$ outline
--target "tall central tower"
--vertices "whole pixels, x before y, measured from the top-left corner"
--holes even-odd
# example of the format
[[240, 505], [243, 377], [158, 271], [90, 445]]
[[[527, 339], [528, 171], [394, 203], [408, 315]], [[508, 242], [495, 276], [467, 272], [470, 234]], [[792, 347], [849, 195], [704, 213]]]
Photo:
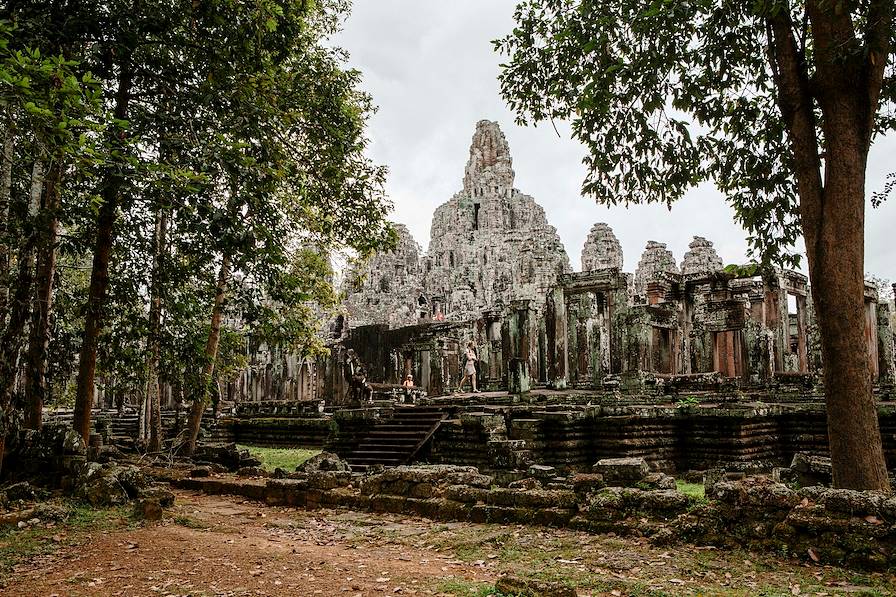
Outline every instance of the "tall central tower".
[[460, 320], [479, 316], [482, 310], [509, 304], [512, 300], [531, 299], [537, 308], [543, 304], [547, 292], [560, 274], [570, 271], [569, 261], [555, 228], [548, 224], [543, 208], [531, 197], [513, 188], [514, 173], [508, 144], [497, 123], [485, 120], [478, 122], [473, 138], [463, 181], [463, 190], [435, 210], [432, 222], [430, 243], [424, 269], [426, 293], [443, 302], [445, 315], [451, 320]]

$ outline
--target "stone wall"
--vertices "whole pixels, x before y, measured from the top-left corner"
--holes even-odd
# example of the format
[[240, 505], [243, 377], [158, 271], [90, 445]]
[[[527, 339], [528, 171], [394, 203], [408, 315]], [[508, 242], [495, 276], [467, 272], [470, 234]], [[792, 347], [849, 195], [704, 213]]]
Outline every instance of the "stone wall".
[[346, 274], [345, 286], [346, 296], [345, 307], [352, 327], [376, 324], [385, 324], [391, 327], [400, 327], [417, 323], [423, 315], [426, 319], [430, 318], [428, 303], [417, 301], [425, 292], [420, 248], [405, 225], [393, 224], [398, 237], [395, 250], [377, 253], [367, 263], [354, 266]]
[[[505, 484], [473, 467], [449, 466], [409, 466], [364, 476], [342, 471], [297, 472], [281, 479], [241, 480], [230, 478], [171, 478], [174, 485], [186, 489], [239, 495], [272, 505], [308, 508], [335, 507], [427, 517], [431, 520], [536, 525], [645, 537], [655, 545], [709, 545], [776, 553], [817, 563], [845, 565], [856, 568], [886, 569], [896, 565], [896, 498], [885, 494], [811, 487], [796, 490], [762, 476], [736, 481], [707, 482], [707, 499], [703, 500], [676, 491], [672, 479], [639, 474], [627, 480], [598, 474], [558, 476], [547, 467], [529, 469], [526, 479]], [[619, 470], [635, 468], [633, 462], [613, 464]]]
[[[516, 405], [483, 407], [469, 406], [444, 423], [434, 437], [430, 453], [422, 458], [432, 463], [473, 465], [487, 471], [514, 469], [534, 464], [547, 464], [563, 471], [587, 471], [594, 462], [603, 458], [642, 457], [655, 470], [669, 473], [723, 467], [734, 470], [769, 471], [778, 466], [787, 466], [797, 452], [822, 456], [828, 455], [825, 412], [822, 405], [734, 405], [694, 406], [536, 406]], [[886, 456], [890, 467], [896, 469], [896, 407], [881, 405], [879, 415]]]
[[[617, 390], [621, 395], [661, 395], [653, 390], [664, 383], [713, 378], [718, 387], [773, 390], [781, 380], [802, 380], [806, 398], [817, 396], [822, 370], [818, 333], [807, 278], [798, 272], [741, 267], [726, 269], [710, 240], [696, 235], [680, 263], [664, 243], [648, 241], [633, 274], [624, 272], [621, 245], [607, 224], [594, 224], [582, 248], [582, 272], [571, 272], [565, 249], [542, 209], [533, 199], [513, 187], [515, 175], [507, 141], [496, 123], [483, 120], [475, 128], [461, 190], [434, 211], [427, 253], [423, 253], [405, 225], [396, 225], [398, 246], [350, 269], [345, 279], [345, 313], [331, 325], [331, 357], [312, 363], [259, 346], [253, 363], [225, 393], [232, 400], [323, 399], [333, 406], [367, 401], [384, 386], [396, 386], [410, 373], [419, 390], [429, 395], [449, 394], [460, 379], [464, 349], [472, 340], [478, 355], [477, 371], [480, 388], [523, 393], [533, 387]], [[893, 318], [888, 304], [879, 304], [877, 287], [866, 286], [866, 311], [869, 369], [882, 397], [896, 396], [896, 354]]]

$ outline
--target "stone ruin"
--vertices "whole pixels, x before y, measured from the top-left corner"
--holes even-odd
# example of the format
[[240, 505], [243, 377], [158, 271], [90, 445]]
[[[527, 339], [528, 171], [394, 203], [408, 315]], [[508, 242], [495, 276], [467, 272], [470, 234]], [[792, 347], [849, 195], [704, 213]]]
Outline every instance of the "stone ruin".
[[581, 264], [583, 272], [612, 268], [623, 269], [623, 255], [620, 243], [610, 227], [604, 223], [597, 223], [590, 230], [581, 254]]
[[[896, 497], [828, 488], [831, 477], [815, 318], [806, 277], [788, 270], [728, 273], [709, 239], [695, 236], [680, 265], [664, 244], [649, 240], [633, 274], [625, 272], [620, 243], [606, 223], [594, 224], [582, 250], [582, 272], [573, 272], [557, 234], [533, 199], [512, 188], [514, 174], [506, 141], [495, 123], [483, 121], [477, 125], [461, 191], [436, 210], [428, 253], [424, 254], [404, 226], [397, 225], [399, 244], [347, 275], [346, 313], [331, 326], [330, 355], [313, 362], [273, 348], [257, 347], [253, 371], [239, 378], [241, 399], [222, 418], [205, 417], [201, 446], [192, 462], [151, 472], [154, 478], [184, 489], [238, 495], [272, 505], [309, 508], [332, 507], [420, 516], [435, 520], [540, 525], [641, 536], [658, 546], [681, 542], [775, 552], [823, 563], [882, 570], [896, 566]], [[157, 519], [175, 496], [132, 465], [117, 464], [102, 441], [87, 448], [65, 423], [24, 434], [13, 449], [22, 460], [94, 506], [135, 501], [142, 517]], [[869, 375], [873, 376], [886, 459], [896, 463], [896, 408], [893, 404], [894, 356], [893, 312], [870, 283], [865, 293]], [[238, 444], [273, 447], [302, 446], [328, 449], [293, 471], [267, 471]], [[483, 395], [451, 395], [461, 374], [464, 345], [470, 340], [477, 346], [480, 383], [489, 391]], [[136, 435], [136, 420], [97, 412], [94, 417], [106, 440]], [[18, 483], [0, 490], [0, 504], [34, 500], [30, 485]], [[546, 588], [505, 577], [499, 586], [509, 593], [549, 594]], [[678, 491], [672, 474], [705, 486], [705, 499]], [[413, 393], [398, 386], [408, 372], [415, 378]]]
[[[506, 140], [494, 122], [478, 122], [461, 191], [435, 211], [429, 248], [424, 254], [404, 226], [396, 226], [400, 241], [394, 251], [381, 253], [346, 276], [346, 309], [330, 328], [329, 355], [313, 360], [292, 358], [273, 347], [257, 362], [265, 368], [249, 380], [220, 418], [207, 417], [202, 440], [277, 447], [322, 446], [362, 468], [413, 462], [474, 466], [486, 474], [512, 474], [538, 466], [554, 467], [562, 474], [587, 473], [598, 460], [624, 457], [643, 458], [653, 472], [702, 471], [719, 467], [740, 471], [769, 471], [792, 462], [796, 454], [823, 458], [827, 453], [827, 431], [816, 323], [806, 276], [788, 270], [726, 271], [710, 240], [696, 236], [680, 263], [664, 244], [649, 240], [632, 273], [626, 273], [620, 244], [607, 224], [594, 224], [582, 250], [582, 272], [571, 272], [567, 255], [540, 205], [513, 187], [514, 172]], [[886, 401], [894, 399], [894, 333], [891, 304], [879, 301], [877, 287], [868, 283], [865, 295], [869, 374], [874, 378], [886, 458], [896, 464], [896, 407]], [[478, 353], [477, 376], [485, 394], [455, 395], [468, 342], [473, 342]], [[96, 421], [113, 419], [117, 436], [128, 435], [136, 420], [96, 413]], [[409, 373], [415, 382], [411, 391], [399, 385]], [[165, 427], [176, 425], [175, 415], [164, 413]]]
[[[621, 245], [607, 224], [594, 224], [582, 250], [582, 272], [572, 272], [565, 251], [539, 204], [513, 187], [514, 174], [507, 141], [495, 122], [480, 121], [474, 134], [461, 191], [435, 211], [428, 253], [422, 254], [404, 226], [397, 226], [401, 241], [396, 251], [376, 256], [354, 279], [363, 281], [347, 288], [347, 337], [335, 345], [337, 358], [347, 348], [364, 363], [370, 383], [396, 384], [409, 373], [430, 396], [447, 393], [459, 379], [462, 348], [472, 339], [480, 356], [478, 377], [489, 390], [537, 387], [664, 393], [664, 388], [704, 382], [717, 389], [722, 384], [759, 388], [785, 380], [817, 387], [821, 365], [807, 278], [794, 271], [770, 270], [752, 276], [727, 272], [711, 241], [695, 236], [680, 265], [664, 243], [649, 240], [633, 274], [624, 273]], [[870, 373], [886, 392], [891, 390], [894, 372], [893, 328], [887, 304], [878, 304], [876, 287], [869, 285], [866, 292]], [[321, 380], [321, 394], [337, 401], [347, 393], [332, 363]]]
[[[653, 471], [668, 472], [724, 468], [767, 471], [789, 464], [797, 453], [823, 458], [828, 450], [817, 328], [806, 276], [779, 268], [753, 272], [748, 268], [725, 268], [710, 239], [695, 237], [680, 263], [664, 244], [649, 240], [632, 273], [626, 272], [620, 243], [606, 223], [594, 224], [582, 249], [582, 272], [571, 272], [567, 256], [541, 206], [513, 187], [514, 173], [506, 140], [494, 122], [477, 124], [461, 191], [435, 211], [429, 248], [424, 254], [404, 226], [397, 226], [400, 241], [394, 251], [381, 253], [346, 277], [346, 313], [334, 323], [329, 355], [311, 363], [299, 396], [260, 392], [240, 402], [208, 428], [206, 438], [250, 444], [323, 446], [361, 467], [417, 461], [475, 466], [486, 472], [524, 470], [533, 465], [548, 465], [567, 473], [587, 471], [597, 460], [618, 457], [643, 457]], [[884, 401], [894, 398], [894, 349], [891, 305], [878, 300], [878, 288], [868, 283], [865, 293], [869, 374], [874, 378], [885, 454], [896, 463], [896, 409]], [[477, 378], [484, 395], [455, 395], [468, 341], [478, 352]], [[409, 373], [414, 378], [412, 391], [399, 386]], [[272, 377], [270, 388], [285, 386]]]
[[[663, 243], [649, 240], [632, 273], [625, 272], [621, 245], [609, 226], [599, 222], [592, 227], [581, 251], [582, 272], [572, 272], [565, 249], [541, 206], [513, 186], [515, 174], [507, 141], [496, 123], [482, 120], [474, 133], [460, 191], [434, 211], [429, 244], [425, 253], [404, 225], [397, 224], [398, 245], [354, 266], [344, 275], [345, 309], [330, 328], [331, 358], [314, 361], [289, 355], [275, 347], [259, 346], [252, 353], [251, 366], [223, 390], [228, 403], [321, 401], [329, 405], [342, 405], [397, 385], [410, 373], [415, 381], [415, 396], [449, 394], [459, 381], [465, 344], [473, 340], [479, 355], [478, 378], [484, 389], [523, 392], [531, 388], [578, 389], [638, 396], [735, 388], [767, 389], [788, 383], [817, 398], [821, 360], [807, 279], [796, 271], [770, 270], [752, 275], [726, 272], [710, 240], [695, 236], [680, 264]], [[866, 290], [869, 369], [884, 396], [892, 392], [894, 374], [892, 306], [878, 302], [876, 287], [869, 284]]]
[[405, 225], [396, 223], [395, 228], [398, 238], [398, 243], [393, 251], [377, 253], [363, 268], [353, 268], [348, 272], [345, 289], [347, 296], [345, 305], [354, 326], [382, 323], [392, 327], [418, 324], [420, 307], [419, 298], [425, 295], [421, 250]]
[[395, 251], [375, 256], [361, 271], [351, 271], [346, 289], [348, 320], [353, 327], [374, 323], [395, 327], [430, 321], [464, 321], [478, 317], [483, 310], [501, 308], [516, 300], [528, 300], [540, 306], [559, 275], [571, 271], [568, 257], [554, 227], [549, 225], [543, 208], [531, 197], [514, 188], [514, 171], [507, 141], [496, 123], [484, 120], [477, 124], [463, 181], [463, 189], [434, 211], [428, 252], [423, 255], [404, 225], [396, 225], [400, 243]]

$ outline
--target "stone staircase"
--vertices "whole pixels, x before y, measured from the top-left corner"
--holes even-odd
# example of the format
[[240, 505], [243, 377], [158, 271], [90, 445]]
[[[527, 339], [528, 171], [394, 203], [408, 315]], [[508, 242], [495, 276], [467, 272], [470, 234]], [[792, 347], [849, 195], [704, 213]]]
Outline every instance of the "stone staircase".
[[391, 418], [375, 425], [346, 458], [353, 471], [363, 471], [372, 466], [379, 465], [390, 467], [409, 463], [429, 441], [443, 420], [449, 415], [439, 407], [425, 406], [396, 406]]

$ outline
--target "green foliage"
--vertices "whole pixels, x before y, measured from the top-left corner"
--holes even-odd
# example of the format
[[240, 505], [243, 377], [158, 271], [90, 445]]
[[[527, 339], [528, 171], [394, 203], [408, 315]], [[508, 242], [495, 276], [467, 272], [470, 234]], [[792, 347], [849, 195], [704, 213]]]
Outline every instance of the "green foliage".
[[[803, 2], [786, 3], [775, 0], [743, 3], [714, 0], [522, 0], [515, 11], [515, 27], [509, 35], [494, 42], [497, 50], [509, 58], [500, 75], [502, 93], [522, 123], [559, 119], [571, 120], [574, 137], [586, 145], [584, 192], [605, 205], [659, 202], [670, 206], [690, 188], [712, 180], [735, 210], [736, 218], [750, 234], [750, 248], [766, 262], [798, 263], [798, 256], [788, 252], [801, 233], [791, 142], [778, 103], [778, 92], [769, 59], [770, 22], [784, 10], [797, 29], [792, 32], [806, 55], [808, 76], [813, 77], [815, 56]], [[896, 71], [891, 63], [887, 68], [873, 134], [879, 134], [896, 129]], [[886, 0], [848, 5], [853, 22], [864, 23], [870, 11], [886, 6]]]
[[680, 398], [676, 403], [676, 408], [684, 408], [699, 405], [700, 399], [696, 396], [691, 395], [686, 397]]
[[[366, 158], [365, 126], [374, 109], [371, 98], [359, 89], [360, 73], [347, 67], [345, 54], [327, 39], [337, 31], [349, 7], [343, 0], [238, 2], [215, 0], [203, 3], [116, 0], [95, 5], [71, 5], [62, 15], [48, 3], [28, 0], [16, 3], [10, 22], [0, 22], [0, 133], [11, 133], [15, 147], [12, 179], [13, 215], [7, 236], [0, 232], [0, 248], [21, 246], [34, 224], [27, 214], [32, 164], [39, 159], [63, 164], [60, 229], [49, 364], [50, 398], [60, 404], [69, 402], [82, 335], [99, 213], [110, 185], [118, 185], [116, 220], [98, 351], [97, 379], [112, 395], [135, 403], [147, 392], [151, 340], [158, 339], [162, 381], [184, 390], [184, 396], [203, 396], [215, 381], [202, 378], [218, 269], [226, 256], [234, 272], [226, 287], [227, 309], [214, 368], [218, 381], [231, 381], [247, 363], [247, 347], [277, 346], [297, 354], [312, 355], [325, 351], [319, 331], [338, 303], [328, 256], [345, 251], [362, 256], [394, 243], [395, 235], [384, 216], [391, 206], [382, 189], [386, 170]], [[154, 333], [148, 317], [153, 295], [161, 299], [161, 329]], [[164, 214], [167, 224], [164, 246], [155, 254], [157, 225]], [[16, 285], [4, 276], [4, 260], [0, 249], [0, 290]]]
[[724, 267], [724, 271], [732, 275], [737, 278], [749, 278], [761, 274], [762, 268], [760, 264], [753, 262], [744, 265], [730, 264]]

